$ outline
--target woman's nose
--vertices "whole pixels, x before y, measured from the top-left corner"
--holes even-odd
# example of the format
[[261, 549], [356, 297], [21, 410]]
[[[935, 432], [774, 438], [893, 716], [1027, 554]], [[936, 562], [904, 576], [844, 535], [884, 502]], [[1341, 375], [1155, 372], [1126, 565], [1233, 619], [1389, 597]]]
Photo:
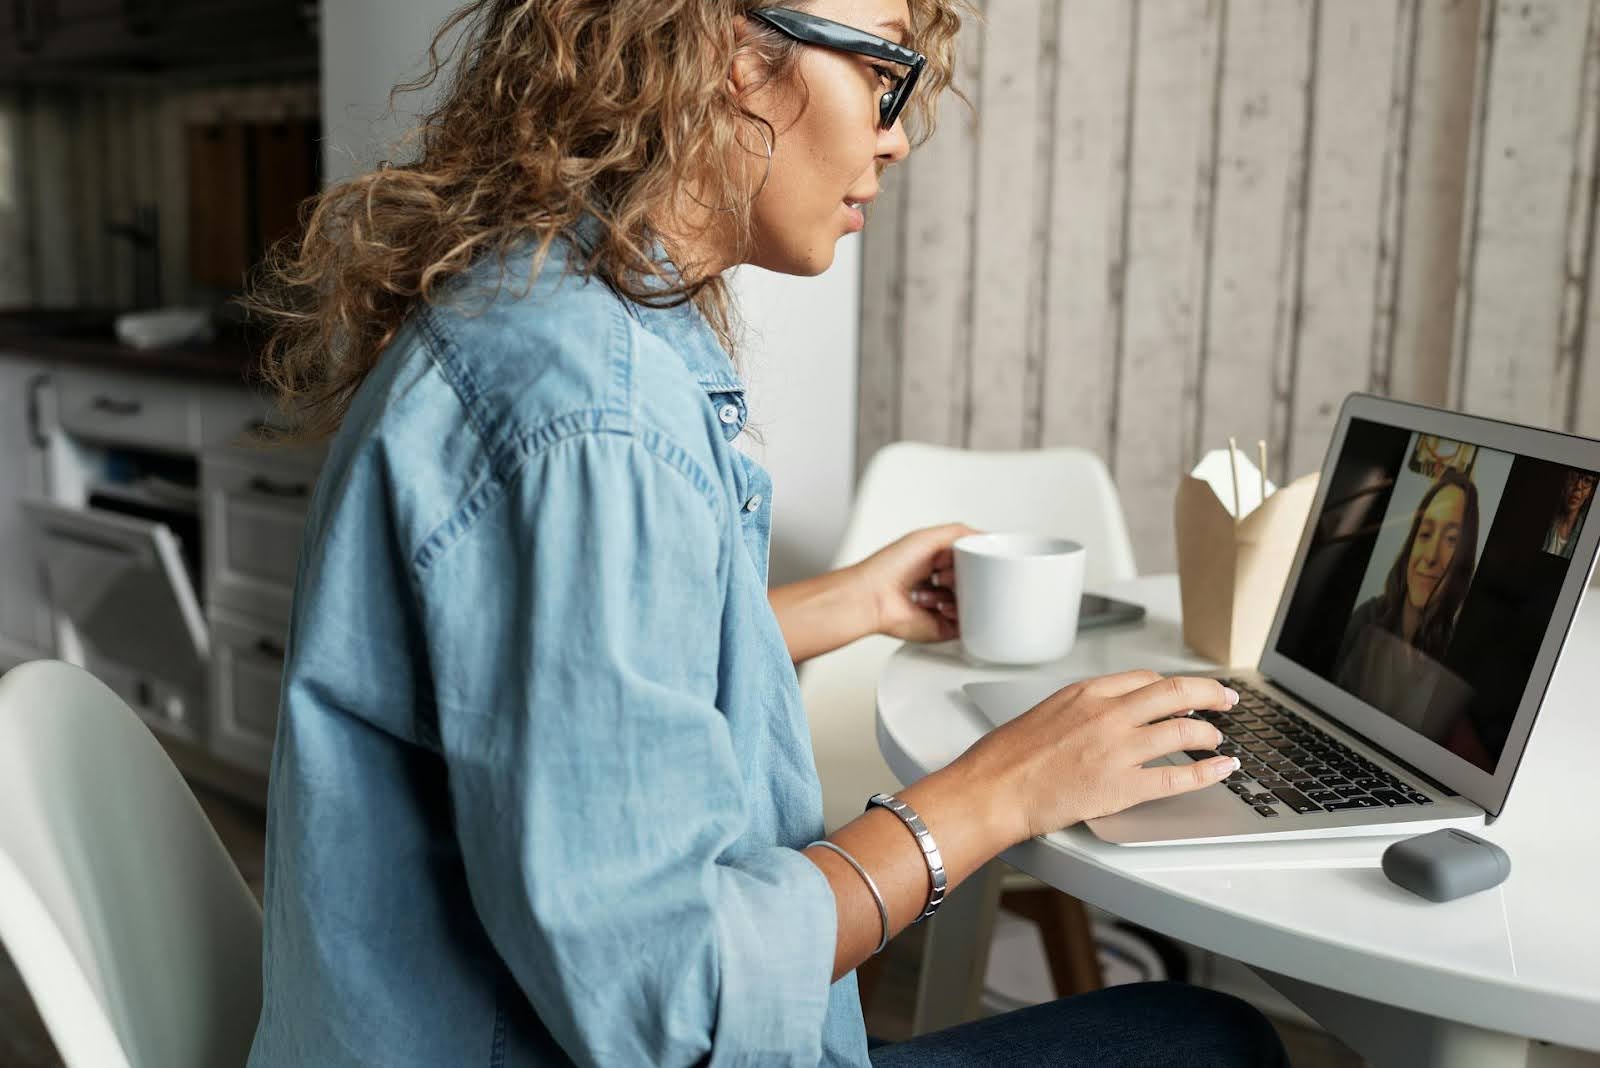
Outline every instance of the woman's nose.
[[877, 158], [884, 166], [904, 160], [910, 151], [909, 140], [905, 132], [903, 120], [897, 118], [893, 126], [887, 130], [880, 130]]

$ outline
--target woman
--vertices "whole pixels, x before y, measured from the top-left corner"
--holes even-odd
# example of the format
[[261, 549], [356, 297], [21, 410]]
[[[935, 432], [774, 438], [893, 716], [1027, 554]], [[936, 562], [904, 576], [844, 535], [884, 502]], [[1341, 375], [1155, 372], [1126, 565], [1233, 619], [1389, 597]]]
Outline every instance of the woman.
[[[952, 764], [823, 840], [820, 800], [793, 664], [873, 632], [924, 642], [954, 635], [948, 545], [965, 526], [918, 531], [852, 568], [770, 593], [765, 589], [771, 490], [766, 473], [730, 445], [748, 414], [732, 362], [726, 269], [740, 262], [805, 276], [822, 272], [909, 143], [899, 112], [925, 128], [950, 73], [957, 0], [814, 0], [802, 13], [741, 0], [482, 0], [464, 11], [466, 42], [439, 105], [422, 123], [414, 159], [328, 190], [258, 304], [275, 321], [274, 376], [313, 436], [337, 428], [310, 512], [297, 588], [269, 803], [264, 1002], [252, 1065], [868, 1064], [853, 968], [980, 865], [1024, 838], [1143, 800], [1210, 785], [1237, 765], [1226, 758], [1148, 771], [1151, 757], [1219, 742], [1213, 726], [1174, 714], [1236, 701], [1217, 681], [1128, 673], [1068, 687]], [[1204, 991], [1162, 987], [1112, 991], [872, 1053], [873, 1065], [1039, 1058], [1055, 1063], [1282, 1063], [1275, 1037], [1252, 1009]]]
[[1465, 683], [1442, 665], [1459, 612], [1469, 589], [1477, 555], [1479, 527], [1478, 491], [1473, 481], [1453, 468], [1445, 468], [1423, 496], [1413, 514], [1408, 534], [1386, 576], [1383, 591], [1359, 605], [1348, 622], [1336, 661], [1336, 682], [1345, 689], [1435, 740], [1441, 740], [1471, 695]]
[[1570, 559], [1580, 530], [1583, 513], [1595, 489], [1597, 478], [1594, 473], [1574, 469], [1567, 471], [1564, 477], [1554, 517], [1541, 545], [1544, 552]]

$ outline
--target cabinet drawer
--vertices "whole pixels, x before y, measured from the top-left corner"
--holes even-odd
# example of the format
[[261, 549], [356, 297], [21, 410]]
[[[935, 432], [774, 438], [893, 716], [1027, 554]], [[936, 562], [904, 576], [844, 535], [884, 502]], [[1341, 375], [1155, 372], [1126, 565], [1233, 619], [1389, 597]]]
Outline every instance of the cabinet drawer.
[[233, 764], [263, 773], [267, 771], [276, 728], [284, 660], [284, 631], [280, 625], [214, 609], [211, 616], [212, 660], [211, 718], [208, 743], [215, 756]]
[[287, 620], [303, 526], [316, 471], [304, 464], [274, 462], [266, 457], [209, 452], [202, 461], [201, 480], [205, 513], [207, 586], [209, 602], [265, 618]]
[[88, 439], [140, 445], [180, 452], [198, 451], [202, 440], [200, 412], [183, 386], [170, 381], [116, 373], [64, 370], [59, 373], [59, 423], [68, 432]]
[[43, 576], [53, 611], [63, 625], [63, 656], [104, 678], [158, 731], [188, 741], [199, 741], [204, 731], [204, 698], [209, 660], [209, 637], [179, 540], [167, 525], [100, 509], [67, 507], [48, 501], [27, 500], [21, 503], [35, 558]]

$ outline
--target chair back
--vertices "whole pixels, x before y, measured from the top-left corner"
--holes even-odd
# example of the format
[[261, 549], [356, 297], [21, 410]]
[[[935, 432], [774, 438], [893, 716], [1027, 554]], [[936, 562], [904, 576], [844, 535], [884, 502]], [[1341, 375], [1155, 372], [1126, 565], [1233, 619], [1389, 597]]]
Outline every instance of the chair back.
[[0, 676], [0, 941], [22, 977], [67, 1068], [224, 1068], [245, 1065], [261, 1007], [261, 912], [189, 787], [149, 730], [116, 694], [83, 669], [57, 661], [35, 661]]
[[[1045, 533], [1069, 538], [1086, 546], [1086, 586], [1096, 590], [1137, 576], [1127, 524], [1109, 471], [1097, 455], [1081, 448], [1060, 448], [1020, 451], [975, 451], [915, 442], [897, 442], [878, 450], [863, 472], [834, 566], [849, 566], [911, 530], [947, 522], [964, 522], [983, 530]], [[877, 678], [899, 642], [876, 635], [807, 662], [799, 672], [824, 799], [825, 823], [830, 832], [859, 815], [867, 796], [878, 790], [892, 789], [896, 781], [879, 754], [874, 715]]]

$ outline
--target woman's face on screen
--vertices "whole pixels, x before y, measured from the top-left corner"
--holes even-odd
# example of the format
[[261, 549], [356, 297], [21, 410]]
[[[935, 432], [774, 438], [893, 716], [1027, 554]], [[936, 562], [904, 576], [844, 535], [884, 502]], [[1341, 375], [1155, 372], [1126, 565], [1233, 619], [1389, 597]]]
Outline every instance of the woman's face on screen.
[[1435, 494], [1422, 518], [1412, 545], [1407, 571], [1407, 598], [1412, 608], [1421, 609], [1427, 605], [1448, 573], [1454, 558], [1466, 510], [1466, 493], [1458, 487], [1447, 486]]
[[1596, 481], [1593, 475], [1573, 472], [1567, 476], [1565, 503], [1568, 514], [1575, 516], [1587, 502], [1595, 489]]

